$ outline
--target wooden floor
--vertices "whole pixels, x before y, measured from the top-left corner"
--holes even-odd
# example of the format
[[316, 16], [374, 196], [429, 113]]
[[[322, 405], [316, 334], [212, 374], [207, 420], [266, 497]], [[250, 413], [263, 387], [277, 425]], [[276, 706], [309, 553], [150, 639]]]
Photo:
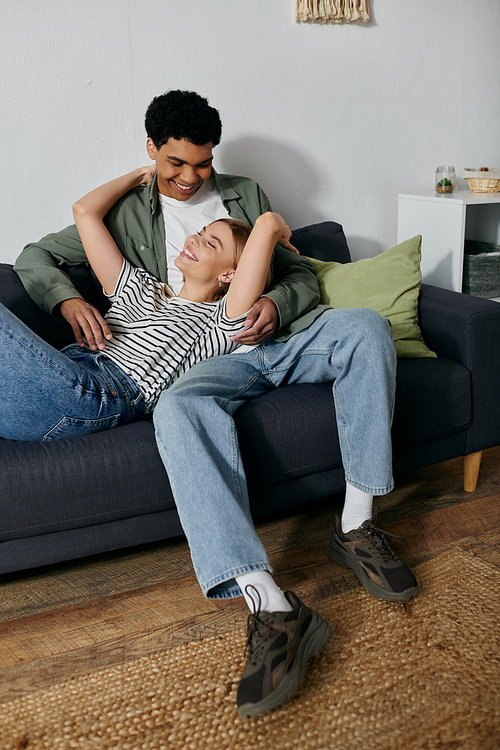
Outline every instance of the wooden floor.
[[[247, 610], [241, 599], [222, 603], [208, 601], [202, 596], [192, 570], [186, 542], [180, 539], [161, 545], [101, 556], [24, 574], [0, 577], [0, 703], [95, 669], [116, 664], [192, 640], [245, 628]], [[380, 501], [378, 522], [385, 530], [404, 536], [405, 542], [395, 547], [411, 566], [432, 558], [454, 544], [463, 544], [484, 560], [500, 567], [500, 447], [484, 451], [477, 490], [473, 493], [463, 491], [462, 461], [458, 459], [398, 477], [396, 490]], [[359, 586], [354, 573], [330, 562], [324, 554], [333, 512], [343, 502], [340, 495], [259, 522], [256, 526], [273, 563], [276, 579], [283, 589], [292, 589], [305, 599]]]

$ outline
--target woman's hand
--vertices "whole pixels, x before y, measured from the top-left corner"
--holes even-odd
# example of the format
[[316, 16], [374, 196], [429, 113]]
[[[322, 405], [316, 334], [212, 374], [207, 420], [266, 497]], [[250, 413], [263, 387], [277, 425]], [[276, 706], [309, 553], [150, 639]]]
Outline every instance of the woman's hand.
[[285, 248], [295, 253], [296, 254], [300, 254], [298, 249], [289, 242], [290, 237], [291, 235], [291, 231], [288, 236], [289, 237], [284, 236], [283, 238], [279, 240], [278, 244], [279, 244]]
[[156, 163], [139, 169], [142, 174], [142, 178], [140, 184], [149, 185], [151, 184], [153, 180], [156, 173]]
[[267, 212], [259, 217], [258, 218], [256, 224], [260, 221], [272, 226], [277, 233], [281, 233], [281, 235], [277, 241], [278, 244], [291, 251], [299, 255], [299, 251], [289, 241], [292, 233], [289, 226], [288, 226], [283, 218], [279, 214], [271, 212]]
[[284, 229], [282, 237], [278, 240], [278, 244], [295, 253], [299, 254], [298, 249], [293, 246], [289, 241], [292, 234], [289, 226], [282, 220], [284, 224]]

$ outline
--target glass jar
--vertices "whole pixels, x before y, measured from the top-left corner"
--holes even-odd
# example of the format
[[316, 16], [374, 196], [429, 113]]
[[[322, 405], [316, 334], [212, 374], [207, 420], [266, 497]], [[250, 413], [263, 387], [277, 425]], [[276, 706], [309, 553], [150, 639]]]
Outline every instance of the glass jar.
[[452, 193], [455, 186], [455, 168], [452, 166], [437, 166], [435, 173], [435, 189], [437, 193]]

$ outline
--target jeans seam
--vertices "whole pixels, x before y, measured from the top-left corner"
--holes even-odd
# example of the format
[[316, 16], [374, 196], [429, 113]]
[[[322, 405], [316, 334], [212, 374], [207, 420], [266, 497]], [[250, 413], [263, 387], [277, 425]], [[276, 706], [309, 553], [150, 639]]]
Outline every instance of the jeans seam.
[[80, 384], [78, 378], [75, 383], [75, 378], [68, 378], [65, 372], [54, 363], [52, 362], [49, 363], [46, 356], [42, 356], [35, 346], [28, 344], [3, 326], [2, 325], [2, 330], [12, 339], [25, 349], [33, 354], [46, 365], [50, 365], [50, 369], [57, 371], [58, 375], [64, 378], [69, 383], [75, 387], [76, 384]]
[[276, 386], [272, 378], [273, 373], [288, 372], [290, 368], [289, 366], [283, 365], [276, 366], [271, 368], [266, 365], [265, 358], [265, 353], [263, 348], [259, 347], [258, 349], [260, 376], [258, 377], [263, 377], [270, 386], [274, 389]]
[[[42, 440], [44, 442], [50, 442], [55, 439], [61, 439], [59, 438], [48, 437], [54, 434], [60, 433], [62, 427], [68, 423], [79, 424], [81, 428], [85, 425], [88, 427], [91, 423], [95, 426], [101, 426], [106, 423], [107, 425], [105, 429], [114, 429], [118, 424], [122, 415], [122, 411], [102, 417], [75, 417], [68, 415], [62, 417], [43, 435]], [[82, 434], [93, 434], [93, 432], [103, 430], [94, 430], [90, 433], [86, 432]]]
[[[272, 380], [272, 374], [277, 375], [283, 372], [286, 374], [290, 372], [291, 366], [289, 362], [285, 362], [285, 363], [277, 365], [273, 367], [265, 367], [263, 362], [262, 369], [262, 375], [273, 388], [278, 387]], [[327, 356], [331, 358], [333, 350], [332, 348], [319, 349], [308, 349], [305, 351], [298, 354], [294, 359], [294, 363], [308, 356], [312, 356], [314, 357], [318, 356], [322, 357]], [[333, 381], [336, 379], [337, 375], [331, 380]]]
[[225, 406], [247, 392], [252, 386], [260, 377], [262, 373], [258, 373], [254, 376], [237, 390], [232, 393], [227, 395], [224, 399], [220, 399], [219, 403], [225, 412]]
[[335, 382], [334, 380], [332, 387], [333, 396], [335, 404], [335, 410], [337, 417], [337, 426], [340, 436], [340, 428], [339, 421], [341, 418], [341, 429], [342, 433], [341, 450], [341, 454], [343, 453], [342, 448], [342, 444], [343, 444], [346, 455], [342, 455], [342, 458], [344, 473], [347, 476], [350, 472], [351, 457], [349, 445], [346, 432], [346, 419], [343, 413], [338, 399], [336, 393]]
[[[137, 384], [136, 385], [139, 390], [136, 396], [132, 396], [131, 390], [126, 383], [119, 380], [119, 376], [112, 372], [113, 366], [118, 368], [120, 372], [126, 375], [126, 373], [109, 358], [104, 354], [96, 353], [94, 357], [95, 364], [106, 383], [109, 389], [106, 395], [125, 402], [125, 409], [122, 405], [121, 411], [122, 423], [124, 416], [126, 422], [130, 422], [141, 399], [144, 399], [144, 395]], [[114, 380], [118, 380], [120, 386], [123, 390], [121, 394], [116, 393], [117, 384]], [[111, 373], [108, 370], [108, 362], [110, 363]]]
[[239, 458], [239, 454], [235, 423], [233, 418], [231, 418], [231, 432], [232, 454], [232, 466], [233, 480], [238, 496], [238, 500], [240, 507], [243, 507], [243, 499], [244, 497], [238, 475]]

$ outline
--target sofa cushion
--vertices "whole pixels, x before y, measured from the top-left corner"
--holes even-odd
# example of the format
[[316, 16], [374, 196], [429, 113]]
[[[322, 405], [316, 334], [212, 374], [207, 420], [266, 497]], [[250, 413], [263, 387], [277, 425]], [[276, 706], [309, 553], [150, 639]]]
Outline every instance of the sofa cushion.
[[[236, 411], [235, 418], [250, 491], [311, 475], [331, 471], [342, 466], [331, 383], [315, 384], [285, 385], [249, 402]], [[413, 360], [399, 360], [398, 365], [395, 418], [392, 432], [395, 451], [408, 446], [439, 439], [466, 430], [471, 420], [471, 392], [469, 371], [459, 363], [443, 358], [425, 358]]]
[[250, 490], [256, 490], [266, 486], [325, 471], [342, 466], [337, 430], [331, 427], [336, 423], [331, 383], [319, 384], [293, 384], [280, 387], [252, 400], [237, 410], [235, 417], [239, 440]]
[[175, 508], [167, 476], [156, 447], [153, 425], [146, 419], [136, 423], [86, 436], [48, 442], [26, 442], [0, 439], [0, 541], [22, 537], [30, 537], [70, 528], [78, 528]]
[[372, 258], [363, 259], [353, 263], [344, 264], [333, 262], [326, 263], [309, 257], [314, 266], [320, 288], [321, 302], [337, 308], [372, 308], [391, 321], [396, 350], [399, 358], [436, 357], [424, 343], [418, 320], [418, 299], [421, 282], [420, 259], [421, 236], [418, 236]]

